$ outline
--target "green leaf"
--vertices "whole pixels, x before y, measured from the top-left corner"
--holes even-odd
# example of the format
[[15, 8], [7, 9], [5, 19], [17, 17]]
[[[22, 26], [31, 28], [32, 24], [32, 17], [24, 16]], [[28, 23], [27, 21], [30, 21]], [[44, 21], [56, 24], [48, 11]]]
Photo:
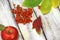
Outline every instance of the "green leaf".
[[4, 25], [0, 24], [0, 31], [1, 31], [6, 27]]
[[60, 0], [59, 1], [59, 6], [60, 4]]
[[42, 0], [24, 0], [23, 5], [23, 6], [28, 7], [34, 7], [39, 5], [40, 4]]
[[43, 0], [42, 5], [41, 3], [41, 8], [40, 8], [43, 15], [44, 13], [44, 15], [49, 13], [51, 9], [52, 5], [52, 1], [50, 0]]

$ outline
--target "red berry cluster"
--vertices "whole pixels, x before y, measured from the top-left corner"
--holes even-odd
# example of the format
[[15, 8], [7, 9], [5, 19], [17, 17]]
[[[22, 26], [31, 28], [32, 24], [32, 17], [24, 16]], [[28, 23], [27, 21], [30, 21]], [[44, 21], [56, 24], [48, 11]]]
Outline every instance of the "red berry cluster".
[[23, 9], [23, 8], [19, 6], [21, 5], [16, 5], [18, 6], [14, 9], [12, 9], [12, 14], [13, 12], [16, 16], [15, 15], [15, 19], [17, 23], [21, 23], [25, 24], [31, 22], [32, 20], [31, 21], [32, 13], [33, 13], [32, 8]]

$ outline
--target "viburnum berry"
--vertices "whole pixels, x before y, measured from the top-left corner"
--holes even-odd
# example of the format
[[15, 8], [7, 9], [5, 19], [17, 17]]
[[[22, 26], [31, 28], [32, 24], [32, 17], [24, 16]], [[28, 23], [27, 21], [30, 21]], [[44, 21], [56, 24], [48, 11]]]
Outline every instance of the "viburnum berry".
[[16, 5], [18, 6], [14, 9], [12, 9], [12, 14], [13, 12], [16, 16], [15, 17], [16, 23], [21, 23], [25, 24], [31, 22], [32, 20], [31, 21], [33, 10], [32, 12], [32, 8], [22, 9], [23, 8], [19, 6], [21, 5]]

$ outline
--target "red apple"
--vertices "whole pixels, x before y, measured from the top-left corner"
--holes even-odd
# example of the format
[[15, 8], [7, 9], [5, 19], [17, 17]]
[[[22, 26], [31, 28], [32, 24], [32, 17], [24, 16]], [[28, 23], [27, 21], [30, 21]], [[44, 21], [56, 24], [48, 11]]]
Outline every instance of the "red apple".
[[18, 40], [18, 31], [15, 27], [11, 26], [8, 26], [3, 29], [5, 30], [2, 30], [1, 34], [2, 40]]

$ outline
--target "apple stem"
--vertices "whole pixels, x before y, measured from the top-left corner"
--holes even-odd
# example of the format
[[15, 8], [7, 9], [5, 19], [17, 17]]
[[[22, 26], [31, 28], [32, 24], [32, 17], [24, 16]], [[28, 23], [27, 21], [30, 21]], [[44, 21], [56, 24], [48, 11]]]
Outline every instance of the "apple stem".
[[6, 30], [8, 34], [11, 34], [11, 31], [9, 29], [8, 31]]
[[[47, 38], [44, 31], [43, 27], [41, 27], [43, 34], [46, 40], [47, 40]], [[34, 9], [35, 8], [32, 8], [34, 13], [36, 17], [37, 19], [38, 17]]]

